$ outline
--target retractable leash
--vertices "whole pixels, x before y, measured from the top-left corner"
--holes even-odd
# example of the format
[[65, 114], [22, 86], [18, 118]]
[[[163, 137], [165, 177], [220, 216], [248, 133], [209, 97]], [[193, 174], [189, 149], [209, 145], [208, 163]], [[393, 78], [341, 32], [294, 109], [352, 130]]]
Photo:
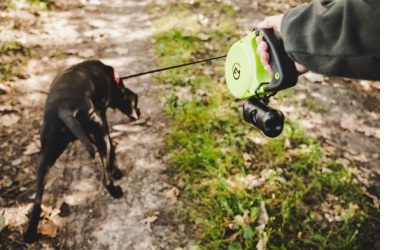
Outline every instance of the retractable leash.
[[164, 68], [157, 69], [145, 72], [135, 74], [121, 77], [119, 79], [123, 80], [126, 79], [132, 78], [148, 74], [150, 74], [163, 71], [172, 69], [186, 66], [200, 63], [214, 60], [222, 58], [224, 58], [228, 55], [225, 55], [221, 56], [205, 59], [197, 61], [195, 61], [183, 64], [172, 66]]
[[[284, 116], [281, 111], [273, 109], [268, 106], [269, 99], [279, 91], [285, 89], [295, 86], [298, 79], [298, 74], [293, 61], [289, 57], [285, 51], [283, 46], [283, 42], [278, 32], [268, 29], [258, 29], [253, 31], [245, 37], [233, 44], [229, 50], [227, 55], [210, 58], [192, 62], [125, 76], [118, 78], [121, 80], [172, 69], [219, 59], [226, 57], [225, 68], [225, 77], [227, 82], [228, 88], [233, 96], [239, 99], [247, 100], [243, 106], [243, 114], [245, 121], [253, 125], [259, 129], [268, 137], [276, 137], [282, 133], [284, 122]], [[272, 76], [265, 70], [259, 57], [256, 52], [257, 48], [256, 37], [261, 36], [268, 45], [268, 50], [270, 57], [269, 62], [273, 72]]]
[[[232, 95], [239, 99], [248, 99], [243, 106], [243, 114], [245, 121], [253, 125], [259, 129], [268, 137], [277, 137], [283, 130], [284, 120], [284, 116], [281, 111], [273, 109], [268, 106], [269, 99], [279, 91], [295, 86], [298, 79], [298, 74], [294, 62], [289, 57], [284, 49], [282, 38], [279, 33], [271, 29], [256, 29], [242, 39], [232, 45], [227, 55], [225, 67], [225, 75], [228, 87]], [[268, 43], [269, 62], [273, 71], [272, 75], [264, 69], [260, 57], [256, 54], [257, 49], [256, 36], [262, 37], [264, 41]]]

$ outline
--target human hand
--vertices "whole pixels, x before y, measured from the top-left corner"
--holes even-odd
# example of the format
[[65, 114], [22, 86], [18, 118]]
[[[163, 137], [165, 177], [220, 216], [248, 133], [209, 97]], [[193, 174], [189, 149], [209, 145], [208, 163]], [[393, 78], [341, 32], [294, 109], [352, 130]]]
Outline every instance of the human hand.
[[[259, 56], [263, 65], [265, 70], [269, 72], [272, 76], [272, 69], [269, 63], [269, 60], [268, 45], [260, 36], [256, 37], [257, 47], [257, 53]], [[274, 29], [280, 32], [281, 22], [282, 22], [283, 14], [272, 16], [267, 17], [261, 22], [258, 24], [258, 28], [270, 29]], [[295, 61], [295, 66], [300, 75], [308, 71], [309, 70], [302, 65], [296, 62]]]

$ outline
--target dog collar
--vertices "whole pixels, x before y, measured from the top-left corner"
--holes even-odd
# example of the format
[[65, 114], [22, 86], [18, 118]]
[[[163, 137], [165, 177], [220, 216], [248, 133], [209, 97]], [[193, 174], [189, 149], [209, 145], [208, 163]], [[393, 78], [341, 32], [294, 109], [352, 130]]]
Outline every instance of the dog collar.
[[120, 77], [118, 73], [115, 71], [114, 72], [114, 79], [117, 85], [119, 85], [120, 81]]

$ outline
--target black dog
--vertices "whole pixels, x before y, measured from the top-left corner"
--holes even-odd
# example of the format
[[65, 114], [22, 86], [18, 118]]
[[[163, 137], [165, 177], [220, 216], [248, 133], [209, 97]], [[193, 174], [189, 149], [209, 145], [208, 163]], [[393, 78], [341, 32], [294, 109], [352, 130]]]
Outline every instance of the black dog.
[[117, 166], [115, 155], [115, 149], [110, 137], [106, 115], [107, 107], [118, 109], [133, 120], [139, 119], [140, 113], [138, 106], [138, 95], [126, 88], [112, 67], [108, 66], [97, 60], [81, 62], [69, 68], [57, 76], [52, 82], [44, 110], [44, 121], [40, 136], [42, 148], [37, 171], [37, 191], [28, 227], [24, 235], [25, 242], [30, 243], [38, 239], [37, 228], [41, 213], [41, 204], [44, 191], [46, 173], [70, 143], [78, 139], [82, 142], [91, 157], [95, 157], [94, 143], [99, 154], [103, 168], [103, 184], [113, 198], [120, 198], [123, 194], [121, 186], [114, 186], [112, 178], [116, 180], [122, 178], [122, 172]]

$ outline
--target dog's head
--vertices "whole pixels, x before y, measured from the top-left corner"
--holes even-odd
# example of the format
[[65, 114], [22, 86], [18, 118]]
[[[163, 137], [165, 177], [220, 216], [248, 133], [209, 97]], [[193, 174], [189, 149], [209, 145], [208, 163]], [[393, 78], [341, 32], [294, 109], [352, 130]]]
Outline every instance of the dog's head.
[[113, 81], [114, 85], [113, 92], [113, 97], [110, 103], [110, 107], [119, 109], [123, 113], [129, 117], [132, 121], [136, 120], [140, 118], [140, 110], [138, 107], [138, 95], [129, 89], [125, 87], [124, 82], [120, 79], [118, 74], [114, 71], [113, 76], [114, 74]]

